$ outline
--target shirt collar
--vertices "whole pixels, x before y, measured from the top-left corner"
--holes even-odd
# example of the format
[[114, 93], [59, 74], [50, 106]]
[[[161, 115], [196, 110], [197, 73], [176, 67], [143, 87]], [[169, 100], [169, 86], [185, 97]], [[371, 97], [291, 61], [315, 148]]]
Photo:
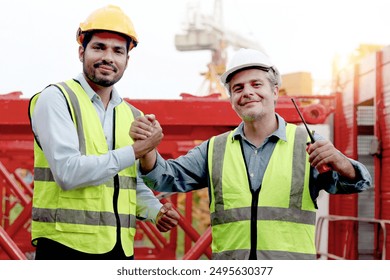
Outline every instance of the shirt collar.
[[[284, 119], [277, 113], [275, 113], [276, 118], [277, 116], [278, 122], [278, 127], [271, 135], [267, 136], [270, 137], [274, 136], [284, 141], [287, 141], [286, 132], [286, 125], [287, 125]], [[244, 138], [244, 132], [243, 130], [244, 126], [244, 122], [241, 122], [240, 124], [235, 130], [233, 134], [233, 139], [231, 140], [237, 139]]]
[[[84, 90], [87, 94], [89, 98], [93, 101], [94, 100], [98, 97], [97, 93], [92, 89], [86, 80], [83, 74], [81, 73], [74, 79], [76, 80], [80, 83]], [[117, 91], [115, 87], [113, 87], [112, 94], [110, 102], [115, 106], [121, 103], [122, 101], [122, 99]]]

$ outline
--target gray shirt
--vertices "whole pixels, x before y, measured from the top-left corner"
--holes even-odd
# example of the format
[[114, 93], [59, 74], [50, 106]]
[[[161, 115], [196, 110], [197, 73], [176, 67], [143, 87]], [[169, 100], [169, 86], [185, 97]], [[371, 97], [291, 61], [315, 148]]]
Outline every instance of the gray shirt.
[[[134, 152], [131, 145], [113, 150], [113, 118], [114, 108], [123, 101], [114, 87], [111, 98], [106, 110], [100, 98], [89, 85], [81, 73], [74, 79], [79, 82], [91, 100], [100, 119], [109, 149], [109, 153], [102, 155], [81, 155], [79, 149], [79, 144], [77, 132], [74, 124], [70, 116], [65, 98], [59, 89], [54, 86], [49, 86], [41, 92], [35, 107], [32, 118], [32, 126], [35, 137], [39, 142], [47, 159], [55, 180], [59, 184], [62, 189], [67, 190], [93, 185], [98, 185], [113, 179], [113, 178], [119, 171], [136, 163]], [[137, 181], [137, 217], [154, 221], [162, 205], [150, 190], [138, 176]]]
[[[141, 176], [150, 188], [163, 192], [186, 192], [206, 187], [208, 187], [207, 164], [207, 147], [209, 141], [206, 141], [189, 151], [187, 155], [180, 156], [176, 159], [164, 160], [158, 153], [156, 165], [153, 170], [146, 174]], [[278, 140], [287, 141], [286, 134], [286, 122], [280, 115], [276, 114], [278, 121], [278, 129], [266, 138], [261, 146], [257, 147], [251, 143], [245, 136], [243, 132], [244, 123], [240, 124], [234, 134], [234, 138], [240, 140], [242, 145], [251, 187], [254, 191], [260, 188], [264, 173], [276, 144]], [[315, 168], [311, 168], [310, 184], [311, 186], [311, 196], [314, 202], [318, 195], [320, 190], [324, 189], [327, 193], [354, 193], [362, 191], [370, 187], [372, 179], [368, 171], [364, 165], [354, 160], [349, 159], [356, 171], [357, 175], [356, 181], [341, 177], [336, 171], [320, 174]], [[322, 138], [320, 135], [315, 135], [316, 140]]]

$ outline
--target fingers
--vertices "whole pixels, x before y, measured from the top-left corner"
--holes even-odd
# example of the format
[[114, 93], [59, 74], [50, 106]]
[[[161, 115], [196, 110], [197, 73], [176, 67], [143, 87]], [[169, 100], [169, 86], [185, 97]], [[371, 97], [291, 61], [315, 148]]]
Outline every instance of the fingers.
[[[146, 129], [138, 127], [136, 125], [132, 125], [130, 128], [129, 134], [130, 136], [134, 141], [139, 140], [144, 140], [151, 136], [151, 132]], [[134, 122], [132, 123], [134, 124]]]
[[328, 141], [324, 140], [319, 140], [312, 144], [307, 148], [307, 152], [309, 153], [309, 161], [311, 165], [312, 166], [318, 169], [318, 167], [323, 165], [328, 164], [331, 162], [333, 157], [336, 150], [332, 144]]
[[334, 171], [347, 178], [354, 179], [356, 178], [356, 173], [355, 169], [347, 157], [334, 147], [334, 145], [328, 140], [319, 140], [309, 146], [307, 150], [309, 154], [309, 160], [310, 164], [314, 167], [321, 173], [329, 171], [329, 169]]
[[148, 120], [149, 120], [150, 123], [155, 123], [153, 122], [157, 119], [156, 118], [154, 114], [147, 114], [143, 116]]
[[156, 225], [157, 229], [161, 232], [166, 232], [170, 230], [177, 225], [177, 221], [176, 224], [173, 219], [169, 219], [165, 216], [162, 216], [162, 217]]
[[152, 136], [153, 132], [155, 128], [160, 129], [161, 127], [157, 120], [156, 119], [154, 114], [148, 114], [146, 115], [137, 117], [133, 122], [131, 125], [129, 133], [130, 136], [134, 141], [139, 140], [144, 140]]
[[143, 157], [159, 145], [164, 136], [162, 129], [160, 125], [156, 119], [153, 124], [153, 125], [144, 117], [136, 120], [132, 123], [129, 133], [130, 137], [134, 140], [133, 147], [134, 152], [136, 159]]
[[177, 225], [180, 218], [180, 216], [172, 206], [170, 203], [165, 203], [161, 208], [159, 213], [157, 217], [156, 226], [160, 232], [165, 232], [170, 230]]
[[326, 140], [319, 140], [309, 146], [307, 150], [309, 154], [309, 160], [310, 164], [318, 170], [328, 170], [324, 167], [326, 166], [331, 166], [331, 167], [335, 165], [339, 159], [339, 152], [333, 145], [330, 141]]

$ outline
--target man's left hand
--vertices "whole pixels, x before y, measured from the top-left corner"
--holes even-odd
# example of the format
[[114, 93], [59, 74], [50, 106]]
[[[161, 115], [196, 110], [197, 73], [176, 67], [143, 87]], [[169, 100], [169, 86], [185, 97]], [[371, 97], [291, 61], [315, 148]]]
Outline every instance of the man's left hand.
[[177, 226], [180, 216], [178, 212], [174, 209], [171, 203], [165, 203], [161, 208], [157, 216], [156, 221], [156, 226], [160, 232], [166, 232]]

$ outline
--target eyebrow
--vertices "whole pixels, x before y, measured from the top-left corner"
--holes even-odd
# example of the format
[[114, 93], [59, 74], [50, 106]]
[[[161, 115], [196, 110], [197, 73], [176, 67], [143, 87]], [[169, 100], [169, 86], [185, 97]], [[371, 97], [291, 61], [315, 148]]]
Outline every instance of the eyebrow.
[[[108, 47], [108, 45], [104, 43], [97, 41], [96, 42], [92, 42], [92, 46], [93, 45], [101, 47]], [[115, 45], [114, 44], [113, 49], [121, 49], [126, 50], [126, 46]]]
[[243, 82], [235, 83], [232, 85], [232, 88], [237, 85], [245, 84], [246, 83], [261, 82], [263, 83], [264, 81], [260, 78], [254, 78], [256, 79], [252, 79], [247, 82]]

